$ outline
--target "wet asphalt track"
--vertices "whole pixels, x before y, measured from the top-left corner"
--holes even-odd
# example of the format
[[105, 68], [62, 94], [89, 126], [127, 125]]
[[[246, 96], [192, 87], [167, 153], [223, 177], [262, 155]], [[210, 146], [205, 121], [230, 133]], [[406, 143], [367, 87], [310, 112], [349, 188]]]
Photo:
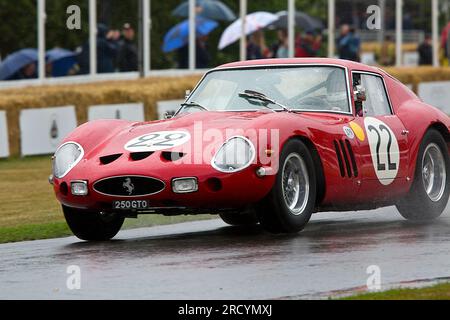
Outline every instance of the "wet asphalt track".
[[[219, 220], [204, 221], [159, 227], [122, 231], [113, 242], [95, 243], [80, 242], [75, 237], [0, 245], [0, 299], [119, 299], [261, 299], [284, 298], [325, 298], [339, 290], [345, 290], [365, 286], [367, 277], [366, 268], [370, 265], [378, 265], [381, 269], [381, 279], [384, 288], [404, 282], [422, 280], [433, 280], [450, 277], [450, 205], [441, 219], [427, 225], [416, 225], [403, 220], [393, 208], [357, 213], [323, 213], [315, 215], [306, 229], [298, 235], [281, 235], [275, 236], [262, 232], [258, 227], [250, 228], [227, 227]], [[70, 265], [78, 265], [81, 269], [81, 289], [71, 291], [66, 288], [66, 268]]]

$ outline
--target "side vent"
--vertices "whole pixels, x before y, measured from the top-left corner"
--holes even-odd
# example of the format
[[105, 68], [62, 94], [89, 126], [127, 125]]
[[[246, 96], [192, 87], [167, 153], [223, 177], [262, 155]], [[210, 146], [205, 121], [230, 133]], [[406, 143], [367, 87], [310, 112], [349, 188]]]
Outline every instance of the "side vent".
[[169, 161], [176, 161], [184, 157], [187, 154], [180, 152], [162, 152], [161, 155], [164, 160]]
[[345, 140], [345, 142], [347, 149], [348, 153], [349, 153], [352, 166], [353, 170], [354, 177], [358, 177], [358, 170], [356, 161], [354, 153], [351, 145], [349, 141], [347, 140]]
[[339, 145], [337, 141], [334, 141], [334, 145], [337, 157], [340, 170], [340, 173], [342, 177], [345, 177], [345, 171], [344, 167], [341, 153]]
[[153, 154], [155, 152], [133, 152], [131, 153], [130, 154], [130, 159], [133, 161], [138, 161], [143, 160], [147, 158]]
[[101, 164], [104, 165], [110, 164], [111, 163], [115, 161], [122, 156], [122, 153], [118, 154], [114, 154], [100, 157], [99, 159]]
[[358, 176], [358, 170], [356, 161], [354, 153], [350, 143], [348, 140], [334, 140], [334, 145], [335, 149], [340, 170], [341, 177], [345, 177], [347, 175], [349, 178]]

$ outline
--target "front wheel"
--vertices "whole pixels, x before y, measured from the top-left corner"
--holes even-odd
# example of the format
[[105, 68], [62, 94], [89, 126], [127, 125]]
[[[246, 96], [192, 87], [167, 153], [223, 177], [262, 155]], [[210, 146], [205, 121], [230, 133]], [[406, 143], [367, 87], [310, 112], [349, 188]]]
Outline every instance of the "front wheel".
[[279, 168], [274, 186], [269, 194], [258, 206], [258, 212], [260, 223], [265, 230], [274, 233], [295, 233], [301, 231], [309, 221], [315, 206], [316, 198], [316, 172], [311, 153], [304, 143], [299, 140], [291, 140], [286, 143], [283, 149], [280, 157]]
[[63, 205], [63, 210], [66, 221], [69, 227], [76, 237], [82, 240], [93, 241], [102, 241], [109, 240], [115, 236], [122, 227], [125, 217], [115, 214], [104, 214], [97, 212], [92, 212], [85, 210], [70, 208]]
[[414, 180], [409, 194], [397, 204], [397, 208], [401, 215], [408, 220], [423, 221], [435, 219], [441, 215], [447, 205], [450, 193], [450, 163], [447, 144], [440, 133], [435, 130], [429, 130], [425, 135], [419, 149]]

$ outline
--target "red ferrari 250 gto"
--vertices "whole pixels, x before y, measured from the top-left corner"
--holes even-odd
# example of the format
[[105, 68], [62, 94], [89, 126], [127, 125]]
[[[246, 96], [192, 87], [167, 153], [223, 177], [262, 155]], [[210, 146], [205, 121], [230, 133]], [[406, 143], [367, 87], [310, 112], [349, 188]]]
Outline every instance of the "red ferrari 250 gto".
[[450, 117], [439, 110], [422, 102], [412, 91], [382, 70], [357, 63], [333, 59], [277, 59], [233, 63], [221, 66], [208, 72], [175, 114], [162, 121], [142, 122], [107, 120], [89, 122], [79, 127], [66, 138], [53, 157], [53, 173], [50, 178], [68, 224], [75, 235], [84, 240], [105, 240], [115, 236], [126, 218], [148, 213], [171, 215], [208, 213], [217, 214], [227, 223], [235, 225], [258, 223], [269, 232], [297, 232], [304, 228], [313, 212], [324, 211], [360, 210], [395, 205], [402, 216], [412, 220], [427, 220], [437, 218], [447, 206], [450, 190]]

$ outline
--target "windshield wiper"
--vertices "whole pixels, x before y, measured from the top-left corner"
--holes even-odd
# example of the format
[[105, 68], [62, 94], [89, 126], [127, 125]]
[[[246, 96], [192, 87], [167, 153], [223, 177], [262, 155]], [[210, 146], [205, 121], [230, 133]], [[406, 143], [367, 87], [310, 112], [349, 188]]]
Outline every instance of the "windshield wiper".
[[195, 102], [186, 102], [181, 104], [182, 108], [180, 111], [186, 107], [192, 107], [202, 109], [205, 111], [209, 111], [209, 109]]
[[291, 110], [287, 107], [280, 103], [279, 103], [271, 98], [270, 98], [264, 94], [256, 91], [250, 90], [246, 90], [242, 93], [239, 93], [239, 97], [254, 99], [260, 100], [260, 101], [269, 103], [274, 104], [279, 106], [285, 111], [291, 112]]

